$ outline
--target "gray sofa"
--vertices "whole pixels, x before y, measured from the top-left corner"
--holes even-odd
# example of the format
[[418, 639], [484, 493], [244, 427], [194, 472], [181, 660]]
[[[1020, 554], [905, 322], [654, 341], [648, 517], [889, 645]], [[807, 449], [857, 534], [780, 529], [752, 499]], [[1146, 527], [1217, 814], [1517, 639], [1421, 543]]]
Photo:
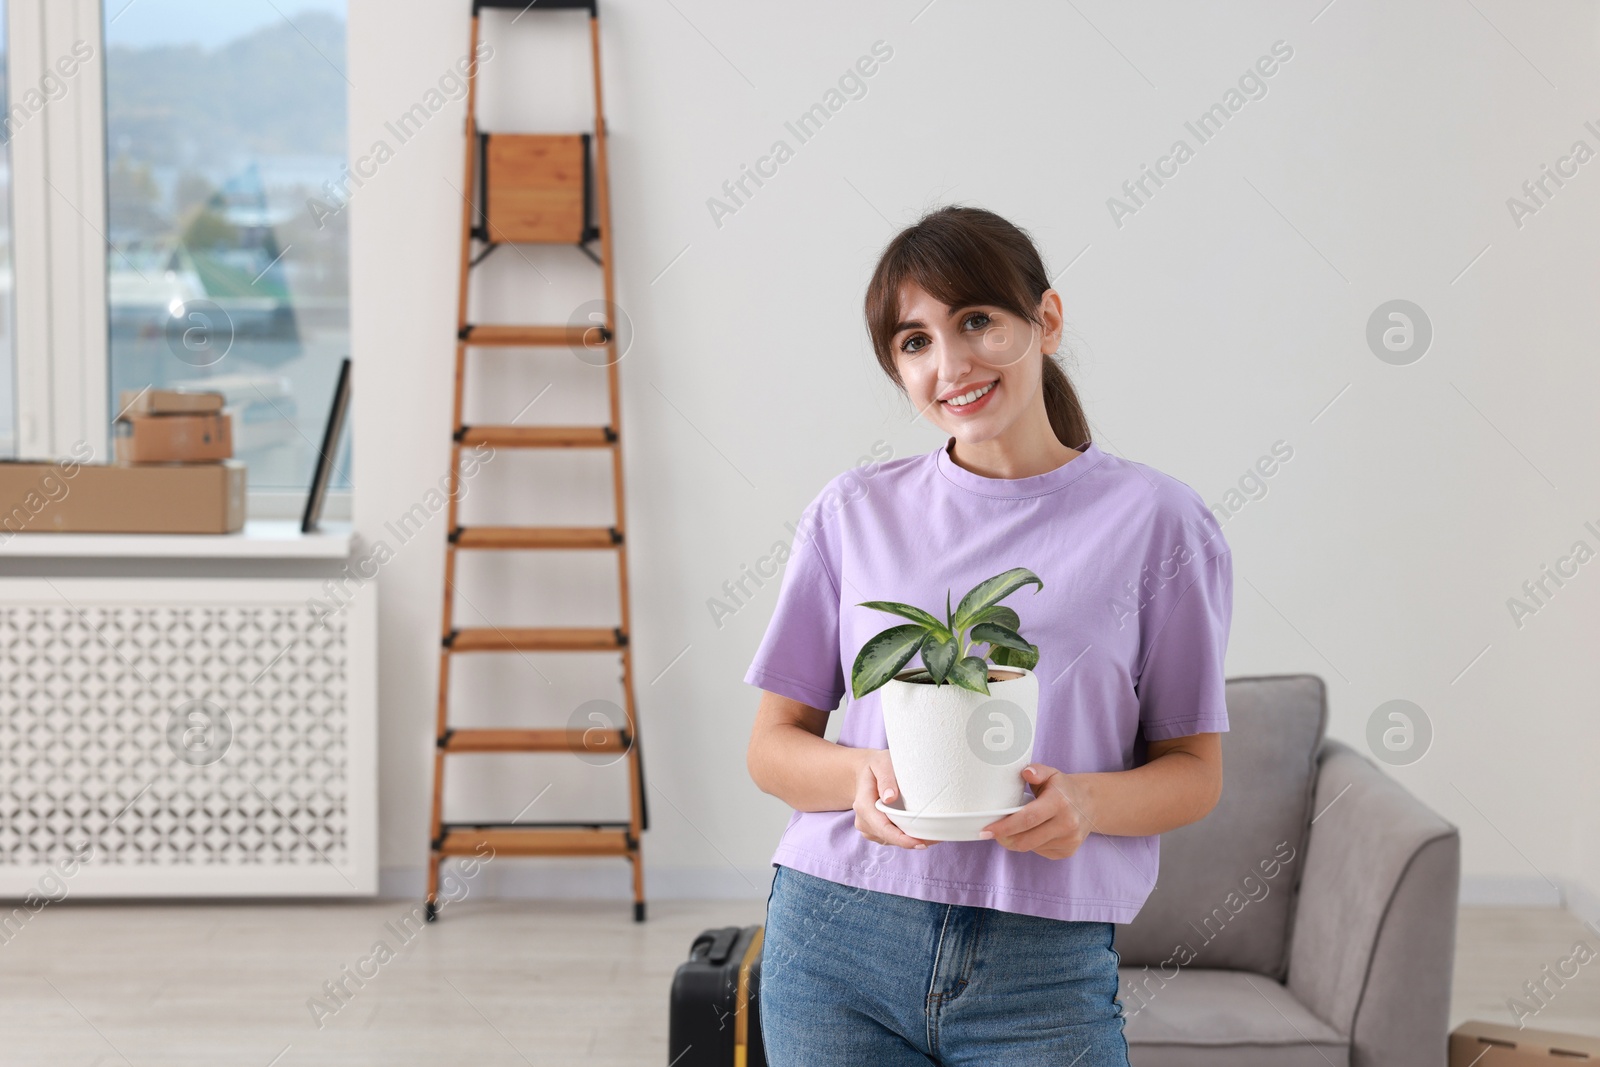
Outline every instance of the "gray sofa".
[[1356, 750], [1324, 737], [1327, 715], [1324, 685], [1315, 675], [1231, 678], [1226, 685], [1231, 730], [1224, 735], [1224, 787], [1218, 807], [1202, 821], [1162, 836], [1158, 883], [1135, 922], [1117, 928], [1126, 1029], [1133, 1067], [1441, 1067], [1445, 1062], [1459, 879], [1459, 833]]

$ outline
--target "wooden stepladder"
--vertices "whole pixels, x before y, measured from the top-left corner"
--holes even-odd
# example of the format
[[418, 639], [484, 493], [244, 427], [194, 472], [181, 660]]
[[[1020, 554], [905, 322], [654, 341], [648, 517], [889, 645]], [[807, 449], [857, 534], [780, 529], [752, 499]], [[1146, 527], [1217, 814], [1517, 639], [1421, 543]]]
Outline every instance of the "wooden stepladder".
[[[442, 617], [441, 649], [426, 911], [430, 922], [438, 917], [440, 868], [445, 858], [479, 856], [487, 845], [497, 857], [619, 856], [632, 864], [635, 921], [645, 919], [641, 836], [649, 824], [633, 687], [620, 421], [621, 417], [606, 131], [602, 100], [597, 0], [473, 0], [470, 55], [477, 56], [482, 10], [504, 9], [534, 16], [551, 8], [588, 11], [594, 107], [592, 134], [510, 134], [479, 132], [476, 117], [478, 68], [474, 62], [468, 73], [464, 201], [462, 213], [451, 476]], [[621, 722], [565, 728], [453, 728], [449, 713], [452, 663], [456, 656], [508, 652], [587, 652], [620, 654], [624, 708]], [[463, 753], [612, 754], [627, 761], [631, 817], [625, 822], [454, 823], [443, 820], [443, 795], [447, 757]], [[593, 550], [615, 553], [620, 597], [618, 625], [608, 628], [455, 627], [455, 582], [458, 553], [511, 550], [556, 551]], [[608, 449], [611, 455], [615, 522], [608, 527], [462, 526], [458, 510], [463, 449], [484, 445], [509, 449]], [[471, 425], [462, 416], [469, 352], [476, 348], [568, 349], [593, 366], [604, 365], [609, 393], [609, 424], [602, 426]], [[572, 245], [596, 262], [604, 283], [604, 320], [572, 325], [473, 325], [469, 320], [472, 269], [503, 244]], [[598, 258], [589, 244], [600, 243]]]

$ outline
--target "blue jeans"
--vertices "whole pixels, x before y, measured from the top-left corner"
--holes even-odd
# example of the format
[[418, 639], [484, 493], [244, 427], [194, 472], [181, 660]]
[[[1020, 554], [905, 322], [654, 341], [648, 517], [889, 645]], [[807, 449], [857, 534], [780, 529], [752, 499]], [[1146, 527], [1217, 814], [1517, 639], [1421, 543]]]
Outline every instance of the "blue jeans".
[[1063, 921], [978, 907], [937, 903], [846, 886], [779, 865], [768, 899], [759, 991], [763, 1044], [769, 1067], [900, 1067], [904, 1065], [1051, 1065], [1055, 1067], [1128, 1067], [1112, 923]]

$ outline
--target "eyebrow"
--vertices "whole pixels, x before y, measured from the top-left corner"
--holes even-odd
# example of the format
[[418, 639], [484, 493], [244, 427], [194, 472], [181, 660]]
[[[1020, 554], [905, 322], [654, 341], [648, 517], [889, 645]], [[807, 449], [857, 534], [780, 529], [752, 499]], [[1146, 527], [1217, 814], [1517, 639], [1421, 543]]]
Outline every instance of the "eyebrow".
[[[897, 335], [901, 332], [910, 329], [926, 329], [926, 324], [919, 320], [912, 320], [898, 323], [890, 336]], [[947, 315], [952, 318], [958, 316], [961, 312], [979, 308], [989, 305], [973, 304], [967, 305], [946, 305]]]

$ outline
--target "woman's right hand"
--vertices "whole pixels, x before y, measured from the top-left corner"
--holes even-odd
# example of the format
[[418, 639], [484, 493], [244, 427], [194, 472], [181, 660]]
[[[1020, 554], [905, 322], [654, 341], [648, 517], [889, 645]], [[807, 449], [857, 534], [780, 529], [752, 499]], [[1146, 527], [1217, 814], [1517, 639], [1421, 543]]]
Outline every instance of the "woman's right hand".
[[853, 809], [855, 813], [855, 828], [871, 841], [911, 849], [925, 849], [931, 842], [908, 836], [874, 805], [880, 798], [890, 807], [899, 796], [899, 792], [888, 750], [861, 750], [866, 753], [858, 768]]

